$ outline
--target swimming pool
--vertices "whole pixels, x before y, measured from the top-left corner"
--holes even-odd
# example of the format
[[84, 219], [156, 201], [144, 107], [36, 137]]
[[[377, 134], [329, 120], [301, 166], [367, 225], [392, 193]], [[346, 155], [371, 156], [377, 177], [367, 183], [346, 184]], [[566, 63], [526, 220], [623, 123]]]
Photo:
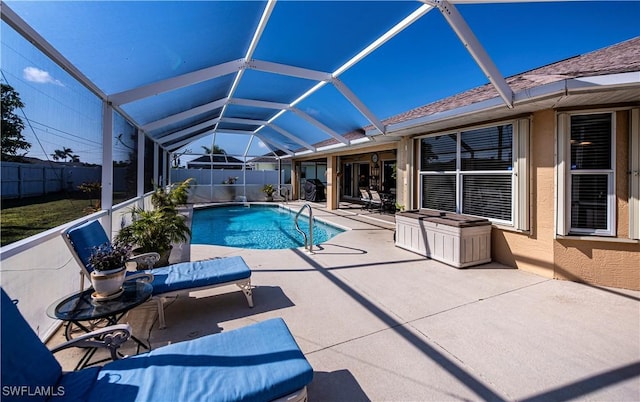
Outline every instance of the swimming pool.
[[[261, 205], [252, 205], [248, 207], [241, 205], [235, 205], [198, 209], [193, 211], [191, 244], [203, 244], [255, 249], [282, 249], [295, 248], [304, 246], [303, 236], [295, 230], [294, 218], [296, 213], [277, 206]], [[327, 241], [345, 230], [314, 220], [314, 245], [320, 244]], [[301, 215], [298, 221], [301, 229], [308, 234], [308, 217]]]

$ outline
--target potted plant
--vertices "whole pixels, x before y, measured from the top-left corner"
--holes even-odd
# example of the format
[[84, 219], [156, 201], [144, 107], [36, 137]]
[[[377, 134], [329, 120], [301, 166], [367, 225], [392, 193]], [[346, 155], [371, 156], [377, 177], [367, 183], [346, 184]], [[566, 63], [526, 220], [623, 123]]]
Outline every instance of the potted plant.
[[130, 225], [125, 227], [118, 233], [117, 238], [121, 241], [129, 243], [136, 247], [135, 252], [140, 253], [156, 252], [160, 254], [160, 259], [155, 266], [167, 266], [173, 242], [187, 241], [191, 232], [186, 223], [186, 217], [173, 208], [167, 207], [163, 207], [148, 211], [140, 208], [134, 207], [132, 211], [133, 221]]
[[266, 201], [273, 201], [273, 195], [275, 191], [275, 189], [273, 185], [271, 184], [266, 184], [262, 187], [261, 191], [265, 193], [266, 197]]
[[225, 185], [224, 188], [223, 192], [227, 199], [233, 202], [236, 198], [236, 187], [235, 185], [239, 178], [233, 176], [229, 176], [227, 179], [223, 180], [222, 184]]
[[131, 248], [127, 243], [117, 241], [111, 244], [107, 243], [94, 248], [89, 259], [89, 264], [93, 269], [90, 276], [91, 281], [96, 294], [97, 298], [109, 298], [119, 294], [122, 290], [122, 284], [124, 280], [126, 271], [125, 265], [129, 258], [131, 252]]
[[158, 187], [151, 196], [151, 200], [154, 210], [147, 210], [137, 207], [131, 209], [132, 223], [120, 230], [116, 238], [118, 241], [133, 245], [136, 249], [132, 250], [137, 254], [154, 252], [160, 254], [160, 260], [154, 265], [158, 267], [168, 265], [173, 242], [185, 242], [192, 232], [186, 222], [187, 218], [179, 212], [178, 207], [186, 203], [191, 179], [187, 179], [183, 182], [166, 190]]
[[186, 204], [188, 200], [188, 192], [193, 178], [189, 178], [166, 189], [158, 186], [157, 185], [154, 192], [151, 196], [151, 203], [155, 208], [170, 207], [178, 208], [179, 207]]

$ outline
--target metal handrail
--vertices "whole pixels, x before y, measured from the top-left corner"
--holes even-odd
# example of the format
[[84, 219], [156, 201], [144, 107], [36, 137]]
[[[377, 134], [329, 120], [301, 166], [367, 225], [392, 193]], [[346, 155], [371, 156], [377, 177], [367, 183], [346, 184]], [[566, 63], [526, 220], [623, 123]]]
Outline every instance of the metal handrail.
[[[312, 247], [313, 249], [313, 215], [311, 206], [306, 202], [300, 209], [297, 213], [294, 220], [296, 230], [303, 235], [305, 248], [311, 253], [313, 252]], [[309, 239], [306, 233], [300, 229], [298, 222], [298, 218], [299, 216], [305, 208], [305, 207], [309, 209]], [[307, 240], [309, 240], [309, 244], [307, 248]]]

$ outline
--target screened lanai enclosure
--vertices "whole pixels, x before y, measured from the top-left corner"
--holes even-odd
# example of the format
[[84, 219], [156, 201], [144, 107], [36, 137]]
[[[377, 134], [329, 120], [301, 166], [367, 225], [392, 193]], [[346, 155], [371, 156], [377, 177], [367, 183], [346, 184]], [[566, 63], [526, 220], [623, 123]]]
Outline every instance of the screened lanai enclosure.
[[[15, 131], [3, 126], [2, 173], [2, 200], [24, 202], [59, 197], [73, 205], [65, 226], [98, 218], [111, 235], [128, 223], [131, 206], [150, 207], [149, 196], [155, 185], [166, 185], [194, 177], [192, 202], [258, 201], [264, 184], [273, 184], [283, 199], [299, 197], [305, 180], [317, 180], [327, 186], [327, 204], [335, 200], [335, 184], [329, 178], [353, 176], [353, 188], [343, 187], [343, 194], [357, 195], [357, 166], [368, 166], [370, 148], [377, 147], [393, 155], [394, 162], [380, 165], [395, 185], [396, 156], [400, 172], [414, 156], [402, 142], [407, 118], [427, 121], [430, 116], [413, 115], [419, 106], [486, 84], [490, 87], [488, 102], [498, 111], [512, 109], [517, 99], [504, 77], [610, 43], [594, 34], [588, 48], [572, 48], [569, 54], [550, 52], [559, 42], [592, 33], [594, 21], [581, 21], [580, 9], [601, 10], [602, 20], [616, 13], [605, 2], [491, 1], [449, 0], [399, 1], [4, 1], [0, 2], [2, 54], [3, 121], [6, 98]], [[52, 300], [77, 288], [77, 268], [63, 249], [60, 227], [41, 227], [34, 235], [1, 247], [3, 285], [10, 282], [14, 294], [39, 293]], [[46, 336], [51, 328], [37, 299], [30, 307], [25, 300], [24, 314]], [[398, 193], [409, 189], [410, 172], [398, 179]], [[339, 173], [340, 159], [352, 171]]]
[[[290, 194], [299, 193], [300, 172], [290, 160], [316, 154], [398, 141], [400, 127], [391, 118], [442, 97], [488, 82], [505, 109], [513, 108], [514, 94], [503, 75], [539, 65], [540, 60], [500, 69], [483, 44], [513, 46], [513, 54], [537, 55], [541, 49], [524, 49], [528, 46], [548, 46], [557, 40], [552, 34], [525, 43], [527, 33], [510, 30], [509, 38], [500, 36], [507, 21], [490, 21], [485, 15], [508, 15], [510, 20], [525, 19], [535, 15], [548, 16], [599, 5], [595, 1], [567, 8], [562, 4], [572, 2], [435, 0], [413, 1], [267, 1], [124, 2], [2, 1], [2, 81], [18, 92], [24, 106], [15, 111], [25, 123], [25, 145], [2, 157], [8, 163], [28, 162], [30, 166], [6, 165], [3, 171], [3, 198], [20, 198], [60, 191], [76, 192], [81, 185], [100, 183], [101, 209], [107, 210], [121, 202], [141, 197], [154, 187], [194, 176], [199, 201], [226, 201], [224, 184], [241, 187], [242, 198], [259, 198], [259, 185], [272, 184]], [[503, 65], [512, 58], [497, 52]]]
[[[41, 187], [72, 191], [87, 183], [102, 183], [101, 208], [107, 210], [117, 203], [145, 195], [153, 186], [194, 176], [199, 201], [233, 200], [231, 193], [257, 200], [260, 185], [270, 183], [292, 194], [291, 163], [282, 161], [331, 149], [354, 147], [376, 141], [390, 141], [383, 119], [424, 103], [424, 99], [405, 99], [404, 94], [415, 78], [429, 76], [408, 65], [413, 51], [426, 50], [428, 45], [414, 39], [422, 34], [444, 30], [456, 40], [469, 63], [464, 72], [482, 81], [488, 78], [509, 108], [512, 92], [454, 4], [467, 1], [385, 2], [208, 1], [186, 2], [10, 2], [2, 2], [3, 81], [18, 90], [26, 106], [21, 108], [31, 146], [26, 155], [47, 164], [58, 161], [57, 170], [43, 167], [42, 180], [36, 171], [17, 166], [2, 173], [10, 177], [35, 175], [31, 188], [16, 181], [3, 183], [3, 193], [21, 197], [37, 194]], [[239, 187], [231, 192], [222, 185]]]

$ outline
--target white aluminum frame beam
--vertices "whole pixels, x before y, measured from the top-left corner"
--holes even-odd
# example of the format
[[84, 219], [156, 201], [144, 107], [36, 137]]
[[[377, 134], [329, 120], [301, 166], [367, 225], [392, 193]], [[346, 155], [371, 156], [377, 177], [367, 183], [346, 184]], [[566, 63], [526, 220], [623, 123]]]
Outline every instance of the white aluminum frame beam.
[[251, 135], [248, 142], [247, 143], [243, 156], [243, 157], [246, 162], [246, 159], [249, 153], [250, 149], [251, 146], [255, 137], [255, 135]]
[[[26, 40], [39, 50], [61, 68], [69, 74], [82, 85], [104, 102], [108, 102], [108, 96], [73, 64], [11, 9], [4, 1], [0, 1], [0, 18], [4, 21]], [[116, 105], [112, 105], [114, 110], [122, 116], [138, 129], [141, 128], [137, 122], [123, 110]]]
[[[374, 51], [434, 8], [431, 4], [422, 4], [421, 6], [389, 30], [363, 49], [357, 54], [337, 69], [331, 75], [333, 80], [359, 62]], [[295, 100], [289, 105], [288, 109], [292, 111], [294, 106], [327, 84], [325, 80], [319, 82], [313, 87]], [[333, 137], [344, 144], [350, 143], [341, 136], [335, 136], [336, 133], [330, 130], [322, 129], [327, 132]], [[320, 125], [326, 128], [326, 126], [307, 115], [305, 115], [313, 120], [313, 125]], [[373, 122], [369, 117], [374, 115], [369, 112], [369, 115], [363, 113], [367, 119]], [[270, 120], [272, 122], [283, 113], [279, 113], [274, 119]], [[373, 123], [378, 128], [382, 123]], [[359, 111], [361, 109], [354, 104]], [[384, 127], [380, 131], [384, 133]], [[353, 99], [357, 99], [354, 94]], [[374, 121], [379, 120], [374, 117]], [[353, 103], [351, 99], [347, 98], [351, 102]], [[282, 108], [283, 111], [288, 108]], [[305, 120], [309, 121], [305, 116]]]
[[289, 109], [291, 111], [308, 122], [317, 127], [328, 134], [332, 137], [345, 145], [349, 145], [349, 141], [344, 137], [322, 123], [306, 113], [294, 107]]
[[272, 123], [269, 123], [265, 125], [267, 126], [278, 132], [284, 136], [297, 143], [305, 148], [314, 152], [316, 151], [316, 148], [312, 145], [302, 140], [298, 137], [290, 133], [284, 129]]
[[[256, 133], [257, 134], [253, 134], [262, 141], [266, 146], [272, 145], [283, 151], [289, 155], [293, 155], [292, 151], [288, 149], [288, 147], [278, 141], [272, 139], [268, 139], [263, 136], [263, 135]], [[274, 149], [268, 148], [272, 151], [271, 152], [275, 153]]]
[[505, 103], [509, 108], [513, 108], [513, 92], [477, 38], [455, 6], [446, 0], [429, 0], [428, 3], [436, 5], [445, 19], [449, 24], [485, 75], [489, 80]]
[[386, 134], [384, 125], [357, 97], [339, 78], [334, 78], [331, 83], [343, 94], [361, 114], [365, 116], [382, 134]]
[[[219, 121], [222, 123], [248, 124], [256, 126], [260, 126], [252, 133], [256, 134], [265, 127], [269, 127], [273, 129], [289, 139], [306, 148], [315, 150], [314, 146], [307, 143], [294, 135], [283, 129], [265, 120], [259, 120], [247, 119], [232, 117], [224, 117]], [[219, 129], [220, 132], [224, 132], [226, 130]]]
[[220, 118], [216, 117], [217, 118], [211, 119], [206, 121], [179, 131], [174, 132], [154, 139], [161, 144], [165, 144], [171, 141], [189, 134], [193, 133], [197, 131], [211, 127], [213, 130], [213, 126], [218, 123]]
[[275, 151], [272, 144], [269, 143], [263, 138], [259, 135], [255, 134], [257, 135], [253, 135], [257, 138], [263, 143], [270, 153], [275, 153]]
[[230, 98], [228, 103], [230, 104], [251, 107], [263, 108], [268, 109], [288, 109], [290, 104], [284, 103], [274, 102], [268, 101], [248, 99], [240, 98]]
[[[251, 41], [244, 58], [242, 67], [237, 72], [231, 87], [226, 98], [231, 99], [235, 93], [240, 82], [244, 74], [245, 68], [247, 68], [247, 60], [251, 59], [256, 48], [270, 18], [272, 12], [275, 6], [276, 0], [269, 0], [264, 9], [260, 20], [252, 37]], [[226, 114], [227, 105], [225, 105], [222, 110], [220, 116], [222, 117]]]
[[225, 122], [229, 123], [242, 124], [254, 125], [259, 126], [268, 124], [268, 122], [263, 120], [257, 120], [246, 118], [221, 117], [220, 122]]
[[434, 8], [432, 4], [423, 4], [417, 9], [366, 47], [340, 67], [332, 73], [332, 77], [337, 77], [349, 69], [399, 33], [419, 19]]
[[236, 72], [244, 66], [244, 59], [237, 59], [195, 71], [132, 89], [113, 94], [108, 97], [109, 101], [118, 106], [136, 101], [142, 99], [189, 86], [205, 81]]
[[191, 136], [173, 144], [167, 145], [166, 144], [166, 149], [172, 152], [176, 150], [185, 145], [195, 141], [208, 135], [209, 135], [213, 134], [212, 133], [211, 129], [201, 133], [193, 136]]
[[333, 78], [330, 73], [308, 69], [294, 66], [253, 59], [255, 60], [249, 60], [247, 64], [247, 68], [260, 71], [289, 76], [315, 81], [329, 81]]
[[0, 4], [0, 15], [1, 19], [16, 31], [20, 35], [62, 68], [64, 70], [102, 100], [106, 101], [108, 96], [104, 93], [87, 77], [46, 40], [13, 11], [3, 0]]
[[[225, 122], [238, 124], [242, 124], [257, 125], [261, 127], [252, 132], [255, 136], [263, 127], [269, 127], [302, 146], [313, 151], [316, 148], [297, 137], [283, 129], [277, 126], [266, 121], [249, 119], [245, 118], [235, 118], [223, 117], [219, 122]], [[216, 130], [220, 132], [224, 132], [227, 130], [220, 129]]]
[[141, 128], [145, 131], [152, 131], [183, 120], [188, 119], [188, 118], [214, 110], [223, 106], [227, 103], [227, 98], [222, 98], [217, 100], [170, 116], [147, 124]]
[[230, 134], [249, 135], [253, 135], [256, 133], [253, 131], [249, 130], [229, 129], [218, 129], [217, 128], [216, 133], [226, 134]]

